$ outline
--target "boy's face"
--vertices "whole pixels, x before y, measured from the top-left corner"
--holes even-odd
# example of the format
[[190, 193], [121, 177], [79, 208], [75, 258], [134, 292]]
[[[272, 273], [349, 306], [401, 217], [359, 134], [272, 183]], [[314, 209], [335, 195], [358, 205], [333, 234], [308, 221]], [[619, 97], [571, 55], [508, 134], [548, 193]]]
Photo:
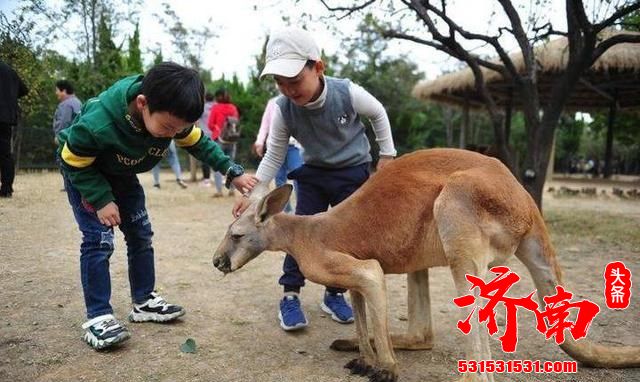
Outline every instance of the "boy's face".
[[57, 96], [58, 101], [60, 101], [64, 100], [67, 94], [65, 90], [60, 90], [60, 89], [56, 87], [55, 92], [56, 98]]
[[147, 130], [151, 135], [157, 138], [173, 138], [175, 135], [191, 126], [195, 122], [189, 122], [181, 119], [166, 111], [158, 111], [151, 113], [144, 95], [138, 95], [136, 99], [136, 106], [142, 117], [142, 119]]
[[302, 106], [318, 98], [322, 90], [320, 79], [324, 71], [324, 63], [321, 61], [317, 61], [313, 68], [304, 67], [300, 73], [294, 77], [286, 77], [274, 75], [275, 81], [281, 93], [287, 97], [298, 106]]

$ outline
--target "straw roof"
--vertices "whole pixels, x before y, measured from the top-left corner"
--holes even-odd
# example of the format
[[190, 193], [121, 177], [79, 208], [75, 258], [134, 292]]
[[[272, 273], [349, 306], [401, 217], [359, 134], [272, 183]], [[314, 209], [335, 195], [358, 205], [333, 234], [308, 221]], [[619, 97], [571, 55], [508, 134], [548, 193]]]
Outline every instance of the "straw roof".
[[[591, 109], [605, 107], [611, 105], [611, 98], [614, 94], [620, 107], [640, 106], [640, 44], [625, 43], [615, 45], [607, 50], [582, 77], [571, 96], [567, 106], [574, 109]], [[470, 68], [443, 75], [432, 81], [421, 81], [413, 89], [413, 96], [420, 99], [463, 106], [467, 102], [472, 107], [482, 107], [481, 98], [475, 90], [474, 77]], [[563, 37], [534, 48], [536, 61], [538, 65], [538, 86], [542, 105], [548, 100], [552, 84], [566, 67], [569, 55], [567, 39]], [[486, 83], [490, 91], [496, 98], [498, 105], [503, 106], [507, 104], [512, 92], [510, 83], [499, 73], [490, 69], [482, 68]], [[518, 71], [524, 72], [524, 62], [521, 51], [510, 55]], [[518, 107], [520, 103], [517, 89], [513, 89], [513, 106]], [[621, 32], [609, 32], [603, 33], [602, 37], [607, 37]], [[625, 31], [626, 34], [640, 34], [636, 32]]]

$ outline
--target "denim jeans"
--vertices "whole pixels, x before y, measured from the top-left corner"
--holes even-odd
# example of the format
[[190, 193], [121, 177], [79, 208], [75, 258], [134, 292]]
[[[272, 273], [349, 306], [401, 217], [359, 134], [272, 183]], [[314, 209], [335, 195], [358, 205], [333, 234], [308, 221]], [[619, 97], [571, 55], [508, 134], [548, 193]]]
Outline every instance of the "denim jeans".
[[[168, 162], [176, 177], [176, 181], [182, 179], [181, 171], [181, 167], [175, 143], [173, 139], [168, 147], [167, 157], [166, 158]], [[159, 178], [160, 174], [160, 161], [151, 169], [155, 186], [160, 184]]]
[[12, 126], [4, 123], [0, 123], [0, 193], [10, 195], [13, 191], [13, 185], [15, 174], [15, 167], [13, 157], [11, 152], [12, 130]]
[[[298, 181], [298, 201], [296, 207], [296, 215], [312, 215], [322, 212], [327, 211], [329, 206], [334, 206], [346, 199], [360, 187], [369, 177], [369, 162], [357, 166], [335, 169], [326, 169], [307, 165], [303, 165], [289, 174], [289, 178]], [[305, 283], [305, 277], [301, 272], [296, 261], [291, 255], [287, 254], [283, 264], [283, 273], [279, 280], [279, 284], [283, 286], [285, 291], [298, 291]], [[330, 287], [326, 290], [333, 293], [346, 291], [345, 289]]]
[[[294, 145], [289, 144], [287, 152], [284, 162], [278, 171], [276, 175], [275, 180], [276, 187], [278, 187], [286, 183], [287, 183], [287, 177], [289, 173], [298, 168], [303, 164], [301, 153], [299, 148]], [[289, 201], [283, 210], [287, 213], [292, 212], [292, 208]], [[294, 181], [294, 192], [297, 196], [297, 181]]]
[[[230, 157], [234, 162], [236, 157], [237, 147], [237, 143], [222, 143], [218, 140], [214, 141], [220, 146], [224, 154]], [[214, 174], [214, 181], [217, 192], [222, 192], [223, 182], [223, 174], [216, 171]], [[234, 190], [234, 186], [232, 184], [228, 190]]]
[[[101, 224], [93, 207], [83, 199], [78, 191], [65, 175], [65, 184], [69, 201], [82, 236], [82, 243], [80, 249], [80, 273], [88, 319], [113, 312], [110, 302], [111, 294], [111, 284], [109, 268], [109, 260], [114, 250], [114, 229]], [[152, 246], [152, 238], [153, 234], [145, 206], [145, 195], [136, 175], [116, 177], [107, 177], [115, 197], [121, 219], [120, 229], [124, 235], [127, 247], [129, 281], [133, 303], [141, 303], [150, 298], [155, 285], [154, 252]]]

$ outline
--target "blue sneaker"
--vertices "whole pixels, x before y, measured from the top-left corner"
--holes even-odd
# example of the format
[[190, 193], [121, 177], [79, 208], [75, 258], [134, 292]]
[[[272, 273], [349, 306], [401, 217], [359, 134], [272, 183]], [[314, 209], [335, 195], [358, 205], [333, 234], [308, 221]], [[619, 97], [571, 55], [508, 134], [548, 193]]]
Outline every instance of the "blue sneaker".
[[353, 312], [351, 306], [349, 306], [344, 297], [342, 293], [337, 293], [325, 292], [324, 300], [321, 304], [321, 308], [325, 313], [330, 314], [332, 319], [337, 322], [345, 324], [354, 322]]
[[302, 310], [300, 301], [297, 295], [286, 295], [280, 302], [280, 309], [278, 315], [281, 328], [286, 331], [293, 331], [302, 329], [306, 327], [308, 323]]

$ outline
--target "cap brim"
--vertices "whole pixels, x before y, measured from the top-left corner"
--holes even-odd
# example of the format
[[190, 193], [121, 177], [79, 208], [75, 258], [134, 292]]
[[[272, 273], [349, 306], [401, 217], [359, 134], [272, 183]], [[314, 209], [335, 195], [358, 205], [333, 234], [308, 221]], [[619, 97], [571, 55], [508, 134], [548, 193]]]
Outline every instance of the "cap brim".
[[265, 67], [260, 75], [260, 79], [267, 75], [276, 75], [286, 77], [294, 77], [300, 73], [306, 64], [307, 60], [296, 59], [292, 59], [278, 58], [280, 59], [275, 59], [266, 63]]

